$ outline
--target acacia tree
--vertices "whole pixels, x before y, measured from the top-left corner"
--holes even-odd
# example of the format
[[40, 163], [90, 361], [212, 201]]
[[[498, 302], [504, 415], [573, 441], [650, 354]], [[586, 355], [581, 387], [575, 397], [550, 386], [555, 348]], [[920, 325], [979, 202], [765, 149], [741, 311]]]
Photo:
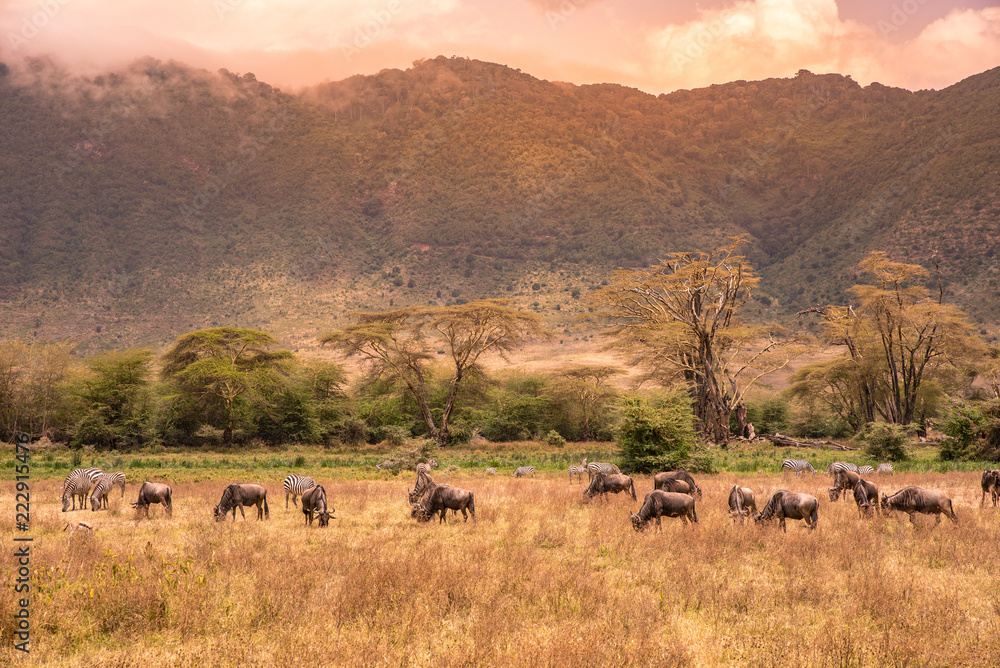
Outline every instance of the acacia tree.
[[746, 302], [759, 281], [753, 269], [737, 251], [746, 237], [736, 237], [718, 250], [671, 253], [660, 263], [645, 269], [619, 272], [598, 297], [604, 305], [606, 314], [616, 323], [612, 333], [634, 356], [634, 360], [645, 365], [661, 381], [674, 375], [686, 383], [692, 395], [695, 413], [704, 435], [718, 442], [728, 442], [730, 417], [735, 409], [742, 433], [746, 428], [745, 391], [764, 375], [786, 365], [789, 357], [777, 354], [784, 342], [774, 336], [772, 328], [741, 325], [736, 314]]
[[223, 442], [228, 445], [232, 443], [235, 418], [239, 400], [247, 395], [254, 394], [268, 401], [282, 385], [282, 376], [293, 353], [284, 350], [270, 351], [277, 342], [270, 334], [261, 331], [239, 328], [219, 327], [192, 332], [179, 338], [163, 357], [162, 376], [176, 382], [183, 393], [221, 404], [225, 418]]
[[18, 340], [0, 341], [0, 438], [12, 439], [17, 432], [24, 431], [37, 436], [58, 437], [67, 424], [70, 411], [67, 392], [64, 387], [73, 369], [73, 354], [76, 344], [69, 342], [29, 343]]
[[556, 394], [567, 398], [579, 408], [582, 418], [582, 441], [588, 441], [592, 439], [591, 423], [607, 406], [609, 402], [617, 393], [605, 383], [611, 378], [624, 372], [616, 367], [600, 365], [581, 365], [564, 368], [559, 371], [561, 377], [556, 383], [554, 389]]
[[83, 405], [84, 415], [77, 425], [74, 437], [75, 442], [111, 447], [121, 443], [138, 443], [148, 435], [151, 416], [151, 403], [150, 380], [153, 353], [147, 349], [131, 349], [120, 352], [109, 352], [90, 359], [86, 362], [90, 372], [80, 383], [77, 394]]
[[[486, 353], [496, 354], [504, 360], [530, 336], [542, 333], [541, 320], [536, 314], [515, 310], [509, 306], [509, 300], [485, 299], [447, 307], [412, 307], [383, 312], [352, 314], [357, 323], [321, 337], [321, 343], [334, 345], [350, 355], [358, 355], [365, 361], [373, 377], [388, 376], [401, 381], [415, 400], [430, 435], [443, 447], [449, 439], [449, 424], [463, 379], [479, 371], [479, 359]], [[451, 358], [452, 370], [439, 420], [435, 420], [431, 404], [431, 390], [429, 386], [429, 367], [439, 344], [443, 344]]]
[[875, 285], [862, 284], [851, 287], [858, 305], [815, 307], [802, 311], [821, 315], [826, 340], [831, 344], [844, 345], [851, 375], [844, 377], [846, 367], [839, 366], [844, 397], [836, 400], [852, 404], [864, 423], [874, 422], [877, 416], [890, 423], [909, 424], [916, 421], [927, 379], [948, 371], [957, 371], [971, 366], [971, 360], [983, 354], [982, 344], [958, 307], [943, 302], [943, 289], [934, 297], [927, 288], [912, 283], [928, 274], [922, 266], [891, 261], [882, 252], [872, 252], [858, 266], [865, 272], [875, 276]]

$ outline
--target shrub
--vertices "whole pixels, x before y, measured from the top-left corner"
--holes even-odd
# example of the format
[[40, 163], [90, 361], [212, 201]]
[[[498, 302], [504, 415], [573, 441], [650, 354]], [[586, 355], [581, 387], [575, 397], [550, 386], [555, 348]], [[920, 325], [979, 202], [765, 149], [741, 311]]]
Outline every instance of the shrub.
[[975, 456], [976, 446], [986, 427], [987, 418], [977, 407], [964, 404], [955, 404], [947, 410], [939, 425], [942, 432], [947, 435], [940, 443], [939, 459], [946, 461], [970, 460]]
[[364, 420], [357, 418], [348, 418], [343, 421], [338, 431], [339, 438], [344, 444], [357, 445], [363, 443], [367, 440], [368, 434], [368, 427]]
[[561, 436], [555, 429], [549, 431], [545, 438], [545, 442], [552, 447], [561, 448], [567, 444], [566, 439]]
[[866, 453], [873, 459], [879, 461], [904, 461], [909, 457], [906, 448], [907, 441], [906, 428], [902, 425], [880, 422], [868, 423], [859, 438], [866, 443]]
[[616, 440], [623, 452], [623, 466], [633, 472], [651, 472], [688, 466], [692, 462], [691, 453], [695, 443], [694, 416], [688, 394], [681, 389], [648, 399], [637, 397], [626, 398], [622, 408], [622, 415]]

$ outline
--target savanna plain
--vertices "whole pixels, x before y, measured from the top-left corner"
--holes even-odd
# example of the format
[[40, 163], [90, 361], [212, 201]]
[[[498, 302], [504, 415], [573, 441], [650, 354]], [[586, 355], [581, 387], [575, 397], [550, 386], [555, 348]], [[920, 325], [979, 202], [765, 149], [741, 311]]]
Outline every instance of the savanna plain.
[[[476, 522], [448, 513], [447, 524], [412, 520], [406, 497], [414, 473], [389, 474], [327, 458], [319, 449], [300, 455], [295, 473], [314, 476], [325, 488], [336, 517], [327, 528], [305, 526], [302, 512], [285, 504], [281, 462], [246, 468], [238, 456], [185, 459], [176, 469], [141, 470], [152, 458], [124, 457], [129, 480], [124, 499], [114, 490], [108, 511], [60, 512], [59, 487], [66, 472], [39, 466], [31, 488], [32, 551], [31, 654], [13, 650], [13, 616], [18, 598], [10, 585], [0, 588], [0, 664], [48, 666], [270, 666], [309, 665], [431, 666], [993, 666], [1000, 646], [1000, 514], [988, 500], [981, 510], [979, 474], [973, 471], [902, 473], [876, 481], [887, 492], [914, 485], [946, 491], [953, 500], [959, 524], [919, 515], [915, 526], [903, 515], [861, 519], [852, 500], [829, 501], [827, 475], [786, 477], [776, 473], [781, 457], [759, 471], [696, 476], [705, 496], [697, 505], [698, 525], [663, 519], [662, 531], [635, 532], [629, 519], [653, 484], [648, 476], [635, 476], [638, 501], [622, 495], [588, 501], [563, 470], [543, 465], [532, 479], [482, 475], [480, 467], [448, 465], [449, 450], [441, 451], [433, 478], [475, 492]], [[754, 490], [760, 508], [777, 488], [808, 492], [821, 500], [817, 530], [790, 519], [784, 535], [776, 525], [737, 525], [728, 517], [727, 492], [737, 482]], [[253, 507], [244, 518], [215, 523], [211, 513], [227, 482], [256, 482], [267, 486], [270, 520], [258, 521]], [[144, 478], [173, 485], [173, 517], [154, 504], [150, 520], [137, 520], [130, 504]], [[12, 474], [0, 486], [0, 524], [9, 549], [14, 531]], [[65, 524], [84, 520], [97, 528], [93, 535], [64, 533]], [[13, 583], [15, 570], [9, 557], [2, 564], [4, 583]], [[574, 458], [576, 454], [535, 452], [536, 459]]]

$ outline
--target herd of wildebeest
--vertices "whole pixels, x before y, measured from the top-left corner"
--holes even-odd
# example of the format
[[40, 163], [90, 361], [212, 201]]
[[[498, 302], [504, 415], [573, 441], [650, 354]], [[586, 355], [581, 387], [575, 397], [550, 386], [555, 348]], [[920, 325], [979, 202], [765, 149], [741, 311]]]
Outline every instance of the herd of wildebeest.
[[[936, 526], [942, 514], [957, 523], [951, 499], [941, 491], [909, 486], [892, 494], [880, 493], [874, 482], [863, 477], [867, 474], [892, 475], [892, 467], [886, 463], [877, 470], [845, 462], [833, 462], [825, 471], [834, 478], [833, 486], [828, 490], [831, 502], [852, 493], [860, 516], [870, 516], [876, 512], [888, 515], [895, 511], [906, 513], [912, 523], [916, 513], [936, 515]], [[698, 522], [696, 503], [702, 501], [702, 490], [686, 470], [660, 472], [653, 476], [653, 490], [647, 494], [637, 513], [631, 513], [631, 521], [635, 531], [643, 531], [653, 519], [659, 529], [662, 517], [680, 518], [684, 524]], [[811, 531], [817, 527], [819, 500], [810, 494], [780, 490], [773, 493], [762, 509], [758, 510], [754, 491], [736, 483], [727, 495], [730, 518], [740, 523], [752, 518], [757, 524], [777, 518], [781, 528], [786, 531], [786, 519], [801, 519]], [[412, 517], [424, 523], [436, 515], [445, 523], [448, 509], [475, 521], [475, 499], [472, 491], [433, 481], [431, 473], [437, 462], [433, 459], [416, 465], [416, 482], [408, 494]], [[89, 493], [92, 512], [107, 507], [107, 495], [117, 485], [124, 497], [126, 479], [122, 472], [106, 473], [96, 468], [74, 470], [65, 480], [61, 493], [63, 513], [75, 508], [78, 497], [82, 511]], [[637, 501], [634, 480], [611, 463], [587, 462], [585, 458], [581, 464], [569, 466], [570, 484], [576, 476], [582, 485], [584, 472], [588, 473], [589, 483], [582, 493], [589, 499], [624, 492]], [[290, 475], [283, 481], [287, 510], [289, 498], [295, 507], [299, 497], [307, 526], [318, 518], [320, 528], [327, 526], [335, 511], [328, 503], [325, 489], [310, 477]], [[216, 521], [223, 521], [231, 511], [235, 522], [237, 508], [245, 520], [244, 506], [256, 506], [258, 519], [269, 519], [266, 488], [257, 484], [234, 483], [227, 486], [213, 512]], [[140, 488], [137, 500], [131, 504], [139, 517], [148, 517], [150, 504], [161, 504], [168, 517], [172, 516], [172, 488], [165, 484], [146, 481]], [[981, 474], [981, 508], [988, 494], [995, 508], [1000, 500], [1000, 470], [988, 469]], [[816, 475], [817, 471], [805, 460], [784, 460], [782, 470], [797, 476], [804, 472]], [[515, 469], [513, 477], [534, 476], [535, 467], [526, 466]], [[484, 475], [497, 475], [496, 468], [486, 468]]]

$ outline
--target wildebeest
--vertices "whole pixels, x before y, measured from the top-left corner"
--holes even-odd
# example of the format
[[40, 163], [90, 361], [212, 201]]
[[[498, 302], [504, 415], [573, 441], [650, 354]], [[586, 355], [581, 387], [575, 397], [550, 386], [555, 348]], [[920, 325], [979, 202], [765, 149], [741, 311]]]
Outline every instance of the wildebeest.
[[631, 494], [633, 500], [637, 500], [632, 478], [623, 474], [612, 474], [596, 473], [591, 483], [583, 494], [590, 497], [600, 494], [627, 492]]
[[728, 501], [731, 516], [734, 521], [738, 521], [742, 524], [745, 518], [749, 517], [752, 513], [756, 514], [757, 510], [754, 493], [750, 488], [742, 487], [738, 485], [734, 485], [729, 494]]
[[440, 512], [440, 518], [439, 523], [446, 521], [446, 514], [449, 509], [454, 510], [457, 514], [460, 510], [467, 523], [469, 513], [475, 523], [475, 512], [474, 495], [471, 491], [445, 485], [439, 485], [435, 484], [425, 495], [422, 501], [412, 504], [411, 516], [422, 522], [429, 521], [435, 513]]
[[680, 493], [695, 497], [695, 491], [687, 481], [677, 478], [668, 478], [654, 484], [654, 489], [661, 490], [667, 492]]
[[981, 502], [981, 508], [983, 507], [987, 493], [991, 495], [992, 504], [996, 508], [1000, 494], [1000, 470], [985, 469], [982, 475], [981, 484], [982, 491]]
[[237, 507], [245, 521], [244, 506], [257, 506], [258, 514], [258, 520], [269, 519], [269, 510], [266, 497], [267, 493], [264, 487], [254, 484], [232, 483], [225, 489], [218, 505], [214, 506], [213, 513], [216, 521], [223, 521], [231, 509], [235, 521]]
[[147, 519], [149, 516], [149, 506], [154, 503], [158, 503], [162, 504], [168, 517], [172, 517], [172, 491], [171, 487], [165, 484], [145, 481], [139, 491], [137, 501], [130, 505], [137, 510], [138, 515], [144, 515]]
[[755, 522], [766, 521], [776, 516], [779, 520], [779, 524], [783, 531], [787, 532], [785, 518], [798, 519], [803, 519], [810, 530], [815, 529], [818, 519], [818, 500], [812, 495], [801, 493], [795, 493], [785, 490], [780, 490], [774, 493], [762, 511], [754, 516]]
[[690, 518], [691, 523], [698, 523], [694, 499], [691, 495], [658, 490], [654, 490], [645, 496], [644, 501], [638, 512], [630, 515], [633, 527], [637, 531], [643, 531], [651, 519], [656, 519], [657, 529], [662, 529], [661, 522], [661, 517], [680, 517], [685, 526]]
[[942, 513], [957, 524], [957, 517], [953, 510], [951, 500], [943, 492], [911, 486], [903, 489], [890, 496], [883, 493], [881, 502], [883, 513], [887, 515], [894, 511], [899, 511], [907, 513], [911, 523], [915, 524], [914, 517], [916, 513], [936, 515], [935, 526], [940, 523], [940, 517]]
[[841, 494], [853, 490], [855, 486], [860, 479], [860, 475], [855, 472], [847, 470], [838, 470], [835, 475], [834, 482], [834, 487], [828, 490], [831, 502], [839, 500]]
[[866, 516], [871, 514], [873, 507], [879, 508], [879, 496], [877, 488], [872, 482], [861, 479], [856, 483], [853, 491], [854, 497], [859, 511], [859, 515]]
[[685, 481], [689, 486], [691, 491], [689, 493], [700, 501], [702, 497], [702, 491], [693, 478], [686, 470], [680, 469], [676, 470], [658, 473], [653, 476], [654, 489], [662, 489], [665, 491], [679, 491], [677, 490], [670, 490], [663, 486], [665, 480], [672, 479]]
[[306, 525], [312, 525], [314, 512], [318, 519], [320, 527], [326, 527], [331, 518], [336, 519], [333, 515], [335, 509], [331, 507], [328, 508], [325, 490], [321, 485], [317, 485], [305, 491], [301, 496], [302, 506], [302, 511], [305, 516]]

